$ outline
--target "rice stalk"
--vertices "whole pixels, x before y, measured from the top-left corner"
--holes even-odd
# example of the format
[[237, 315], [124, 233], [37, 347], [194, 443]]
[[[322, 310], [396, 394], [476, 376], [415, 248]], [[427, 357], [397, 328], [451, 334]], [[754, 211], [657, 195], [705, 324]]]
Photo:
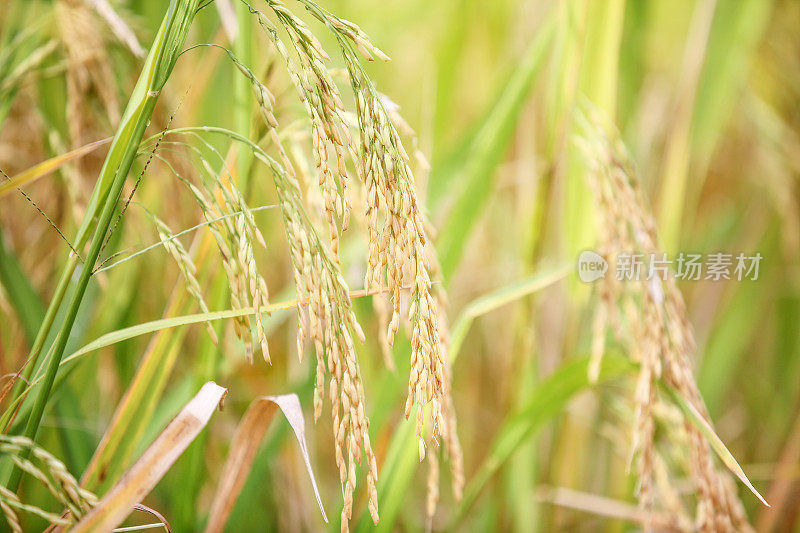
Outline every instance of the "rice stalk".
[[[335, 433], [336, 459], [344, 492], [342, 523], [345, 529], [352, 512], [353, 493], [356, 483], [356, 465], [361, 462], [361, 446], [367, 459], [367, 478], [371, 512], [377, 522], [377, 494], [375, 490], [377, 466], [369, 438], [363, 388], [355, 352], [353, 334], [364, 342], [364, 336], [353, 312], [348, 288], [337, 262], [317, 234], [305, 211], [298, 182], [258, 146], [239, 134], [217, 128], [200, 127], [167, 130], [166, 135], [180, 133], [195, 135], [203, 131], [223, 134], [251, 149], [256, 157], [270, 169], [275, 179], [290, 248], [295, 281], [298, 292], [298, 353], [302, 358], [304, 341], [311, 338], [316, 346], [317, 362], [314, 400], [315, 420], [321, 415], [326, 364], [331, 377], [330, 386]], [[246, 282], [242, 277], [249, 274], [251, 249], [245, 215], [239, 215], [235, 225], [227, 217], [209, 224], [222, 256], [232, 289], [232, 305], [242, 307]], [[225, 208], [215, 196], [228, 199], [236, 210], [242, 207], [237, 195], [221, 191], [216, 195], [181, 178], [191, 190], [208, 221], [218, 219]], [[239, 252], [232, 251], [230, 242], [238, 243]]]
[[[640, 507], [650, 511], [656, 506], [658, 495], [654, 475], [658, 452], [655, 446], [656, 411], [660, 402], [656, 383], [661, 378], [695, 409], [710, 428], [710, 419], [695, 382], [689, 357], [695, 349], [695, 342], [683, 300], [672, 276], [641, 276], [640, 280], [620, 281], [615, 279], [617, 253], [642, 253], [650, 271], [657, 266], [649, 263], [650, 258], [661, 257], [654, 218], [647, 208], [632, 165], [621, 142], [604, 130], [597, 111], [588, 105], [578, 117], [582, 127], [582, 136], [575, 141], [583, 151], [588, 167], [588, 180], [597, 205], [601, 255], [609, 260], [609, 274], [600, 283], [601, 313], [597, 319], [603, 325], [595, 328], [596, 335], [603, 335], [606, 324], [613, 324], [616, 335], [626, 342], [630, 355], [640, 366], [634, 399], [636, 409], [631, 457], [637, 457], [638, 494]], [[694, 524], [701, 531], [735, 531], [750, 530], [743, 508], [725, 473], [716, 469], [709, 444], [700, 429], [686, 420], [684, 424], [687, 435], [690, 472], [697, 494]], [[596, 353], [590, 371], [594, 380], [600, 363]], [[679, 515], [674, 518], [679, 522], [684, 519]]]
[[[196, 275], [197, 269], [192, 260], [190, 255], [179, 240], [174, 238], [174, 234], [167, 225], [151, 212], [146, 211], [156, 226], [158, 235], [163, 245], [177, 263], [185, 282], [187, 290], [196, 300], [202, 312], [206, 313], [210, 312], [202, 294], [199, 282], [197, 280]], [[213, 343], [218, 345], [218, 338], [211, 325], [210, 322], [206, 322], [206, 328]]]
[[[34, 440], [55, 378], [56, 373], [90, 277], [102, 247], [116, 207], [116, 203], [159, 95], [176, 62], [198, 4], [197, 0], [172, 0], [168, 9], [122, 119], [105, 161], [82, 223], [74, 240], [76, 250], [83, 248], [91, 238], [91, 244], [63, 320], [48, 363], [45, 378], [38, 393], [25, 430], [25, 436]], [[77, 255], [71, 254], [66, 264], [31, 352], [29, 366], [26, 372], [29, 377], [52, 326], [68, 285], [78, 264]], [[21, 476], [21, 471], [15, 468], [6, 487], [16, 492]], [[7, 412], [3, 417], [3, 425], [7, 423], [13, 413]]]
[[[188, 184], [199, 204], [220, 251], [231, 288], [231, 299], [234, 307], [241, 308], [251, 304], [256, 310], [268, 304], [269, 294], [265, 280], [257, 271], [252, 242], [256, 241], [266, 248], [266, 244], [241, 193], [231, 180], [224, 186], [218, 178], [213, 190], [209, 190], [203, 181], [201, 188]], [[250, 322], [245, 316], [234, 321], [236, 334], [245, 344], [247, 359], [252, 362], [252, 344], [250, 338]], [[270, 362], [269, 351], [264, 331], [261, 313], [255, 313], [256, 332], [265, 362]], [[206, 171], [217, 177], [206, 163]], [[231, 218], [225, 216], [238, 211], [237, 216]]]
[[0, 507], [12, 532], [22, 531], [17, 511], [23, 511], [44, 519], [51, 524], [67, 526], [76, 522], [99, 501], [93, 493], [80, 487], [77, 481], [68, 471], [63, 462], [25, 437], [0, 435], [0, 456], [9, 456], [15, 465], [41, 483], [58, 502], [65, 507], [68, 513], [60, 515], [46, 511], [36, 506], [23, 503], [15, 493], [4, 487], [0, 487]]
[[[325, 353], [329, 373], [335, 432], [336, 454], [345, 500], [341, 524], [344, 530], [351, 515], [356, 463], [360, 461], [360, 442], [368, 459], [369, 511], [377, 524], [376, 470], [363, 407], [363, 392], [354, 351], [352, 331], [363, 341], [364, 337], [352, 311], [347, 288], [339, 266], [339, 223], [343, 232], [348, 228], [351, 208], [348, 192], [347, 154], [366, 187], [366, 214], [370, 249], [365, 289], [382, 289], [384, 269], [394, 308], [386, 336], [391, 345], [400, 323], [400, 289], [407, 278], [414, 286], [409, 312], [412, 328], [412, 362], [406, 418], [417, 404], [417, 434], [423, 439], [424, 405], [430, 404], [433, 441], [446, 430], [444, 414], [448, 412], [449, 392], [437, 299], [432, 295], [423, 216], [418, 203], [409, 160], [391, 116], [362, 67], [353, 46], [367, 59], [388, 59], [356, 25], [333, 16], [312, 3], [304, 2], [308, 10], [334, 34], [342, 52], [355, 96], [361, 143], [359, 151], [351, 136], [341, 95], [324, 62], [330, 59], [307, 25], [280, 2], [268, 2], [281, 27], [289, 34], [295, 56], [291, 56], [276, 27], [265, 14], [246, 3], [283, 60], [310, 122], [312, 146], [329, 234], [329, 249], [318, 237], [304, 209], [301, 190], [292, 165], [277, 134], [270, 93], [237, 59], [233, 61], [251, 82], [283, 167], [271, 162], [287, 230], [298, 293], [308, 296], [308, 329], [302, 309], [298, 327], [298, 350], [301, 355], [305, 338], [313, 337], [317, 355], [317, 371], [315, 393], [315, 419], [320, 415], [324, 389]], [[335, 152], [337, 180], [328, 164], [329, 150]], [[342, 450], [348, 450], [346, 463]]]

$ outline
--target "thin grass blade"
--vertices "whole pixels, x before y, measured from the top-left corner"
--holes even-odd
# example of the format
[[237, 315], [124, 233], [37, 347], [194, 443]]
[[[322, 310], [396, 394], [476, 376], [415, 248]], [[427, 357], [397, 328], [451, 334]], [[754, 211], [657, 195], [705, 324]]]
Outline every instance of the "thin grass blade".
[[112, 138], [108, 137], [82, 146], [66, 153], [53, 157], [34, 166], [12, 177], [10, 181], [7, 180], [0, 184], [0, 197], [4, 196], [18, 188], [28, 185], [49, 174], [57, 170], [66, 163], [78, 159], [95, 150], [111, 142]]

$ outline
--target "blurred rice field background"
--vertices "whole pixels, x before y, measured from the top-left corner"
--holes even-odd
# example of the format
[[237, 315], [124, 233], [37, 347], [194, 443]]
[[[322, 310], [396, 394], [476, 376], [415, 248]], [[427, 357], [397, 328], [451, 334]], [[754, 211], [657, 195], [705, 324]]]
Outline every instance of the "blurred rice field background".
[[[464, 472], [445, 440], [415, 437], [415, 416], [404, 417], [410, 372], [412, 326], [403, 319], [391, 350], [385, 349], [386, 296], [353, 295], [352, 306], [367, 341], [354, 340], [371, 444], [377, 463], [378, 525], [371, 519], [366, 460], [359, 465], [349, 528], [360, 531], [466, 530], [558, 531], [717, 530], [704, 490], [692, 456], [705, 450], [730, 502], [739, 501], [750, 526], [731, 518], [730, 529], [800, 532], [800, 3], [792, 0], [571, 0], [421, 1], [318, 0], [324, 10], [357, 24], [392, 61], [361, 61], [385, 108], [408, 124], [397, 123], [414, 171], [416, 198], [439, 259], [428, 266], [449, 324], [449, 382]], [[254, 445], [255, 454], [225, 531], [319, 530], [347, 528], [327, 384], [322, 417], [314, 424], [316, 371], [313, 342], [297, 357], [293, 249], [281, 211], [286, 194], [251, 146], [211, 127], [241, 135], [278, 161], [275, 133], [297, 172], [307, 215], [329, 247], [325, 200], [318, 187], [311, 124], [288, 71], [254, 9], [277, 25], [285, 8], [305, 22], [331, 58], [324, 65], [339, 86], [355, 139], [363, 130], [336, 32], [319, 21], [307, 2], [153, 0], [4, 0], [0, 6], [0, 364], [3, 423], [0, 507], [11, 506], [25, 531], [42, 530], [53, 520], [14, 505], [14, 498], [59, 517], [69, 506], [28, 472], [20, 480], [14, 436], [30, 436], [101, 500], [209, 379], [227, 389], [224, 405], [141, 502], [162, 517], [136, 510], [124, 527], [166, 520], [175, 532], [206, 528], [238, 423], [254, 398], [296, 393], [303, 411], [310, 463], [329, 522], [323, 521], [293, 428], [278, 414]], [[706, 408], [674, 381], [667, 351], [646, 380], [648, 347], [596, 318], [619, 310], [624, 329], [652, 323], [649, 293], [615, 301], [613, 287], [579, 282], [574, 265], [583, 249], [619, 252], [604, 220], [632, 221], [653, 219], [659, 252], [761, 254], [758, 280], [678, 281], [668, 296], [683, 300], [696, 347], [685, 354]], [[123, 187], [93, 273], [76, 301], [83, 264], [63, 280], [65, 304], [55, 306], [50, 333], [39, 339], [45, 356], [63, 343], [63, 357], [75, 356], [55, 373], [52, 391], [40, 395], [49, 359], [29, 360], [64, 269], [90, 241], [76, 241], [115, 132], [124, 118], [163, 19], [185, 4], [198, 9], [173, 53], [175, 64], [158, 95], [139, 94], [155, 106]], [[262, 320], [271, 363], [264, 362], [254, 329], [241, 332], [234, 317], [180, 324], [179, 317], [259, 305], [232, 301], [230, 281], [206, 223], [208, 216], [179, 177], [239, 189], [267, 246], [250, 249], [275, 309]], [[369, 228], [359, 178], [352, 172], [352, 220], [337, 245], [344, 279], [353, 292], [364, 288]], [[607, 145], [600, 158], [631, 180], [642, 201], [611, 216], [585, 149]], [[665, 311], [652, 342], [674, 342], [676, 318]], [[188, 287], [183, 269], [191, 269], [205, 309]], [[178, 252], [157, 244], [182, 231]], [[413, 291], [403, 289], [400, 303], [405, 317]], [[263, 118], [265, 104], [280, 126], [273, 130]], [[259, 83], [275, 101], [260, 105]], [[204, 127], [182, 135], [162, 131]], [[772, 505], [763, 505], [744, 479]], [[123, 329], [163, 319], [133, 332]]]

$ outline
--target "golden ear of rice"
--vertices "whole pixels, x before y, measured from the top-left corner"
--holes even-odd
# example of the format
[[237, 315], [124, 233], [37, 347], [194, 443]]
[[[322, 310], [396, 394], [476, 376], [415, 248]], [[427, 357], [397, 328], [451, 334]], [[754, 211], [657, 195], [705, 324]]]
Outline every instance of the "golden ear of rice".
[[[156, 226], [158, 235], [164, 246], [176, 262], [184, 279], [187, 290], [196, 300], [202, 312], [208, 313], [209, 309], [202, 295], [200, 285], [195, 275], [197, 270], [189, 254], [182, 244], [175, 236], [169, 227], [163, 221], [153, 214], [148, 212]], [[218, 338], [210, 322], [206, 322], [206, 328], [214, 344], [218, 344]]]
[[[94, 494], [80, 487], [76, 479], [69, 472], [63, 462], [25, 437], [0, 435], [0, 456], [10, 457], [14, 464], [44, 486], [52, 497], [66, 509], [66, 513], [59, 515], [44, 510], [36, 506], [24, 503], [15, 493], [4, 487], [0, 487], [0, 508], [11, 530], [15, 532], [23, 532], [17, 512], [23, 511], [39, 517], [54, 525], [66, 527], [78, 521], [97, 504], [98, 500]], [[28, 458], [22, 456], [27, 452]]]
[[[656, 412], [663, 399], [658, 396], [657, 381], [662, 379], [676, 390], [710, 426], [710, 420], [692, 373], [690, 357], [696, 346], [684, 303], [673, 277], [633, 280], [620, 283], [611, 275], [605, 277], [600, 286], [602, 314], [598, 320], [604, 325], [609, 316], [612, 323], [627, 323], [626, 339], [631, 355], [641, 365], [635, 391], [635, 418], [631, 456], [637, 456], [639, 506], [652, 510], [658, 496], [659, 484], [654, 482], [655, 465], [659, 460], [654, 441]], [[587, 161], [589, 185], [595, 195], [600, 231], [600, 249], [610, 260], [609, 271], [615, 272], [613, 253], [642, 253], [646, 264], [650, 257], [660, 256], [654, 218], [648, 209], [624, 145], [599, 125], [604, 123], [596, 111], [587, 105], [586, 109], [577, 116], [583, 135], [576, 140]], [[684, 425], [688, 438], [689, 472], [695, 485], [698, 499], [694, 522], [700, 531], [740, 531], [750, 529], [739, 498], [728, 487], [729, 476], [715, 468], [711, 448], [699, 429], [687, 421]], [[598, 326], [595, 335], [604, 335], [603, 328]], [[616, 317], [622, 309], [623, 321]], [[679, 521], [686, 522], [685, 518], [675, 517]]]
[[[351, 210], [348, 161], [362, 181], [366, 191], [365, 215], [370, 246], [364, 290], [381, 293], [386, 286], [391, 297], [391, 317], [380, 341], [387, 365], [392, 367], [390, 348], [401, 319], [401, 290], [408, 284], [412, 292], [408, 317], [411, 323], [411, 369], [405, 413], [408, 418], [416, 405], [416, 431], [422, 439], [427, 409], [434, 443], [442, 435], [454, 465], [454, 490], [458, 496], [463, 485], [463, 470], [449, 385], [449, 369], [445, 360], [446, 323], [440, 310], [440, 297], [433, 293], [430, 273], [436, 265], [425, 232], [425, 223], [416, 194], [414, 177], [397, 127], [413, 137], [413, 132], [396, 112], [396, 106], [376, 92], [355, 51], [368, 59], [388, 59], [355, 24], [335, 17], [310, 1], [302, 2], [309, 12], [332, 31], [343, 55], [356, 101], [356, 123], [361, 139], [359, 146], [350, 132], [353, 118], [345, 109], [341, 94], [325, 63], [330, 58], [306, 24], [279, 0], [267, 1], [278, 25], [253, 6], [247, 5], [285, 65], [292, 84], [306, 112], [324, 220], [328, 228], [328, 242], [321, 241], [305, 209], [302, 191], [277, 129], [273, 96], [249, 69], [233, 58], [239, 69], [250, 81], [281, 164], [271, 162], [290, 247], [295, 283], [300, 297], [297, 344], [300, 357], [306, 340], [314, 341], [317, 360], [314, 400], [315, 419], [319, 418], [325, 393], [324, 373], [330, 374], [329, 391], [332, 408], [336, 460], [344, 492], [342, 527], [346, 531], [351, 514], [356, 467], [363, 449], [367, 459], [368, 508], [377, 524], [377, 469], [369, 438], [363, 389], [353, 340], [365, 338], [353, 312], [338, 255], [340, 232], [348, 228]], [[238, 262], [251, 266], [246, 245]], [[278, 26], [291, 37], [285, 44], [277, 32]], [[380, 306], [377, 310], [388, 319], [389, 313]]]

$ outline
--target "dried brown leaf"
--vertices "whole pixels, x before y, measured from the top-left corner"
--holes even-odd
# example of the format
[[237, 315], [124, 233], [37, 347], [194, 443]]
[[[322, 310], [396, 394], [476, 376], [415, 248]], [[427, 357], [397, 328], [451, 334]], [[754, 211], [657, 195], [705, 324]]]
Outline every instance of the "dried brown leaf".
[[299, 399], [295, 393], [278, 396], [264, 396], [253, 401], [243, 417], [232, 440], [231, 447], [210, 512], [206, 533], [215, 533], [222, 532], [249, 473], [251, 465], [265, 433], [277, 409], [281, 410], [295, 433], [323, 519], [328, 522], [321, 500], [309, 458], [305, 437], [305, 422]]
[[205, 426], [228, 390], [209, 380], [162, 432], [132, 467], [102, 499], [95, 508], [84, 517], [74, 528], [73, 532], [109, 531], [118, 526], [154, 487]]

